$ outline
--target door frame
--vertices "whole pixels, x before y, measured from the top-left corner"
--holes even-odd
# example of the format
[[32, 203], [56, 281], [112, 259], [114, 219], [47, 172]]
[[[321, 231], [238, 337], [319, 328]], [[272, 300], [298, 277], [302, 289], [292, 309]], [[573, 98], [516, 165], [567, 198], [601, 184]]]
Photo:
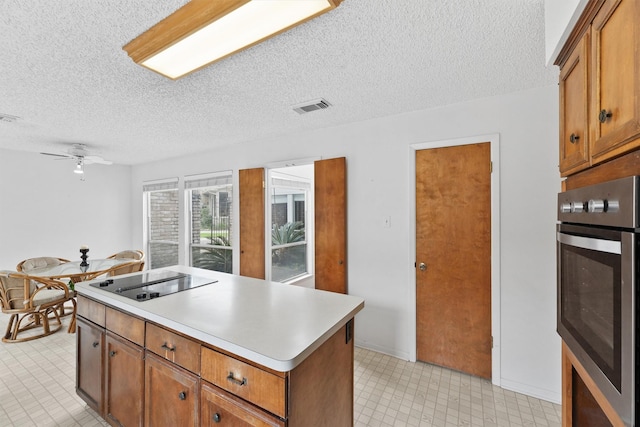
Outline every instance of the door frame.
[[417, 358], [417, 317], [416, 272], [415, 268], [416, 256], [416, 243], [415, 239], [416, 231], [416, 196], [415, 192], [416, 184], [416, 151], [427, 149], [457, 146], [489, 142], [492, 166], [491, 181], [491, 304], [492, 308], [491, 319], [491, 331], [493, 339], [492, 358], [492, 384], [501, 386], [501, 314], [500, 255], [500, 180], [499, 133], [460, 138], [417, 143], [409, 145], [409, 182], [411, 190], [409, 196], [409, 233], [411, 241], [409, 248], [409, 259], [414, 261], [414, 266], [408, 265], [410, 279], [409, 296], [409, 336], [414, 338], [410, 341], [409, 356], [411, 361], [415, 362]]

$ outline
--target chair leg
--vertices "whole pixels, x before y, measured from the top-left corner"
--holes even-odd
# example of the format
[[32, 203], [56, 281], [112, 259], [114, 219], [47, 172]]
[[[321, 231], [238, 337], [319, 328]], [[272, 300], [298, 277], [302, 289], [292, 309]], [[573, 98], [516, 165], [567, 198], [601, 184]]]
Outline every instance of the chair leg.
[[[5, 336], [2, 339], [3, 342], [23, 342], [43, 337], [51, 334], [61, 329], [62, 325], [60, 318], [57, 312], [54, 308], [49, 308], [41, 311], [25, 314], [21, 317], [17, 314], [13, 314], [9, 322]], [[19, 333], [35, 328], [42, 328], [42, 332], [40, 333], [23, 338], [18, 338]], [[49, 316], [53, 313], [58, 323], [53, 329], [49, 323]]]
[[[42, 317], [42, 323], [45, 336], [46, 335], [50, 334], [50, 329], [49, 324], [48, 313], [49, 309], [45, 310], [44, 314], [41, 315], [41, 313], [37, 313], [37, 315]], [[55, 308], [54, 310], [54, 314], [55, 312]], [[34, 315], [36, 315], [35, 312]]]
[[8, 323], [5, 334], [4, 335], [2, 340], [4, 341], [7, 340], [14, 339], [16, 334], [17, 334], [17, 319], [18, 315], [16, 314], [12, 314]]
[[75, 333], [76, 329], [76, 311], [77, 309], [76, 302], [75, 298], [71, 298], [71, 301], [73, 305], [70, 322], [68, 330], [68, 333]]

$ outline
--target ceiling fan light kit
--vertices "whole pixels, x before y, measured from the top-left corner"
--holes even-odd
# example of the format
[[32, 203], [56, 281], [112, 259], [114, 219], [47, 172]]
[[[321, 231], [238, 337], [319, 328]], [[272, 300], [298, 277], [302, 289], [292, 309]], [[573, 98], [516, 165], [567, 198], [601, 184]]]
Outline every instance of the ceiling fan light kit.
[[42, 152], [39, 154], [56, 157], [63, 160], [68, 159], [76, 160], [75, 166], [73, 172], [80, 175], [81, 180], [84, 181], [84, 165], [96, 163], [98, 164], [111, 165], [112, 162], [95, 155], [90, 155], [85, 144], [74, 144], [68, 149], [67, 154], [49, 153]]
[[177, 79], [237, 52], [249, 47], [336, 8], [343, 0], [193, 0], [158, 23], [123, 47], [134, 62], [173, 80]]
[[83, 165], [83, 161], [79, 159], [74, 170], [73, 171], [74, 173], [79, 174], [84, 174]]

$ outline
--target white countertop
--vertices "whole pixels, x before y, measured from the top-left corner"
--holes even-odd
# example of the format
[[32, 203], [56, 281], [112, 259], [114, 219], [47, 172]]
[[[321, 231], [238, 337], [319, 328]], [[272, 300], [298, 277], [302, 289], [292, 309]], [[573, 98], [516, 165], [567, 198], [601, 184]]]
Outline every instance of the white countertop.
[[277, 371], [286, 372], [294, 368], [352, 318], [364, 307], [364, 300], [359, 297], [276, 283], [185, 266], [173, 266], [157, 270], [170, 270], [218, 280], [218, 282], [154, 299], [140, 302], [89, 285], [105, 279], [77, 283], [74, 288], [80, 294], [164, 326]]

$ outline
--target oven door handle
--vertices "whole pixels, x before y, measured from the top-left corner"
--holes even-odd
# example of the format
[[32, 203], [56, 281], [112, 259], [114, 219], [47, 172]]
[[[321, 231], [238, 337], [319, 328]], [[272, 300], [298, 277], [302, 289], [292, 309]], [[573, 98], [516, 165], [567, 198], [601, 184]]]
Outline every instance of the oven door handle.
[[621, 242], [618, 241], [604, 240], [573, 235], [557, 232], [557, 241], [563, 244], [590, 250], [615, 254], [621, 254]]

